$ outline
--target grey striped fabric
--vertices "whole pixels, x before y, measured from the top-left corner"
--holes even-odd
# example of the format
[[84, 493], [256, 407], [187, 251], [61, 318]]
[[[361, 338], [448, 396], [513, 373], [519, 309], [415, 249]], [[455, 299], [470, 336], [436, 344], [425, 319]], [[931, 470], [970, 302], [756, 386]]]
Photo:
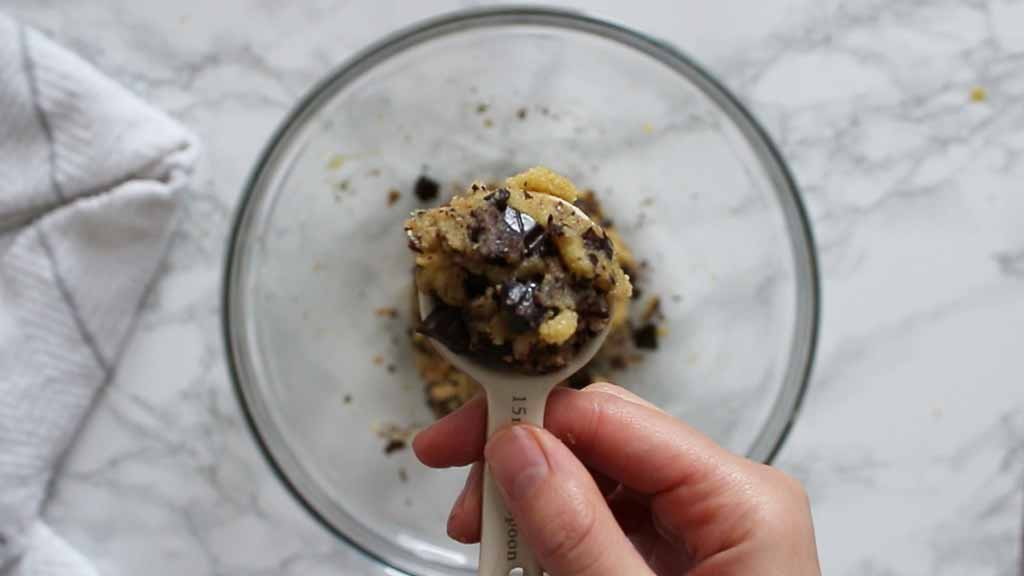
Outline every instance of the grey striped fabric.
[[7, 576], [80, 576], [95, 574], [90, 564], [38, 519], [53, 471], [86, 416], [96, 394], [106, 382], [133, 323], [134, 315], [165, 254], [173, 229], [178, 204], [189, 184], [197, 152], [194, 137], [167, 116], [152, 108], [34, 30], [0, 14], [0, 574]]

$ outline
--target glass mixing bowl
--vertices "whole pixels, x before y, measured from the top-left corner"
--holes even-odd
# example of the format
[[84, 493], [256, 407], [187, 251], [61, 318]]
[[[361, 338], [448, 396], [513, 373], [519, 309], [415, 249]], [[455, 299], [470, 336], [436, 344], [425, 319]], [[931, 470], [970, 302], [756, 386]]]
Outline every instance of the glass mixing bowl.
[[737, 452], [768, 462], [779, 448], [797, 411], [812, 362], [818, 315], [817, 277], [811, 234], [795, 185], [775, 147], [744, 107], [704, 70], [669, 45], [620, 27], [576, 14], [540, 9], [496, 9], [443, 16], [389, 36], [341, 65], [303, 99], [274, 136], [255, 168], [237, 214], [226, 270], [224, 319], [230, 362], [243, 407], [267, 457], [300, 501], [331, 531], [389, 567], [421, 576], [473, 572], [478, 552], [445, 537], [448, 508], [462, 485], [464, 471], [430, 471], [417, 464], [409, 449], [384, 454], [380, 427], [423, 425], [431, 421], [409, 343], [411, 262], [401, 224], [410, 211], [424, 205], [410, 190], [423, 172], [444, 185], [442, 196], [476, 178], [502, 178], [534, 165], [546, 165], [595, 190], [633, 251], [648, 262], [645, 291], [662, 297], [666, 331], [656, 352], [613, 378]]

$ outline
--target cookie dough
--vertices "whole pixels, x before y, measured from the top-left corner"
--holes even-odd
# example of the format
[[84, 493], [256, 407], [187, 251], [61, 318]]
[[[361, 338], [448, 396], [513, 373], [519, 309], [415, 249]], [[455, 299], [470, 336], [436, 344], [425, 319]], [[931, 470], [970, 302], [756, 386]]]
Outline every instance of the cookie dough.
[[500, 187], [476, 183], [443, 207], [415, 212], [405, 225], [410, 247], [415, 255], [415, 280], [418, 290], [434, 298], [435, 307], [419, 330], [443, 343], [451, 350], [501, 364], [526, 373], [547, 373], [565, 366], [578, 350], [611, 322], [624, 316], [633, 287], [616, 254], [616, 241], [599, 225], [563, 203], [579, 201], [579, 194], [571, 181], [545, 168], [535, 168], [510, 178]]

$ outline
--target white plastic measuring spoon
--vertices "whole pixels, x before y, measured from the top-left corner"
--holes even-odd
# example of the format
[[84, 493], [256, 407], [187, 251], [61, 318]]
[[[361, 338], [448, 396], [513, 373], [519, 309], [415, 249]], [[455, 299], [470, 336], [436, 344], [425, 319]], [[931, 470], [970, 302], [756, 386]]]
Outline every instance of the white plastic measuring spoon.
[[[437, 339], [431, 339], [439, 354], [454, 366], [478, 382], [486, 392], [488, 412], [487, 438], [509, 423], [524, 423], [542, 427], [546, 403], [550, 391], [560, 382], [568, 378], [590, 361], [604, 342], [610, 330], [610, 323], [599, 333], [594, 335], [564, 368], [548, 374], [528, 375], [501, 369], [453, 352]], [[507, 576], [514, 568], [521, 568], [523, 576], [542, 576], [541, 568], [519, 533], [515, 521], [507, 510], [489, 471], [485, 465], [479, 565], [478, 576]], [[426, 319], [434, 307], [433, 299], [420, 291], [418, 295], [421, 318]], [[564, 200], [555, 199], [576, 212], [578, 216], [589, 221], [585, 213]]]

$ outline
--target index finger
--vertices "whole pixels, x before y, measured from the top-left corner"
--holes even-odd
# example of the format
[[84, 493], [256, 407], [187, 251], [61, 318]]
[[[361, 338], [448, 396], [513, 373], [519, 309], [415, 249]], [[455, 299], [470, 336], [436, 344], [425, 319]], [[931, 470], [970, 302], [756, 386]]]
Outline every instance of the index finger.
[[730, 473], [722, 467], [730, 467], [738, 458], [695, 429], [631, 394], [627, 396], [609, 384], [580, 391], [556, 390], [549, 399], [545, 427], [562, 440], [584, 463], [639, 493], [653, 495], [670, 489], [682, 483], [693, 483]]
[[[685, 478], [696, 478], [715, 473], [723, 463], [735, 458], [698, 431], [661, 411], [648, 402], [617, 386], [602, 383], [589, 386], [583, 390], [555, 389], [548, 400], [544, 426], [567, 444], [586, 465], [639, 492], [653, 494], [664, 490]], [[413, 445], [419, 459], [431, 467], [466, 466], [482, 458], [486, 427], [486, 402], [479, 397], [418, 434]]]

